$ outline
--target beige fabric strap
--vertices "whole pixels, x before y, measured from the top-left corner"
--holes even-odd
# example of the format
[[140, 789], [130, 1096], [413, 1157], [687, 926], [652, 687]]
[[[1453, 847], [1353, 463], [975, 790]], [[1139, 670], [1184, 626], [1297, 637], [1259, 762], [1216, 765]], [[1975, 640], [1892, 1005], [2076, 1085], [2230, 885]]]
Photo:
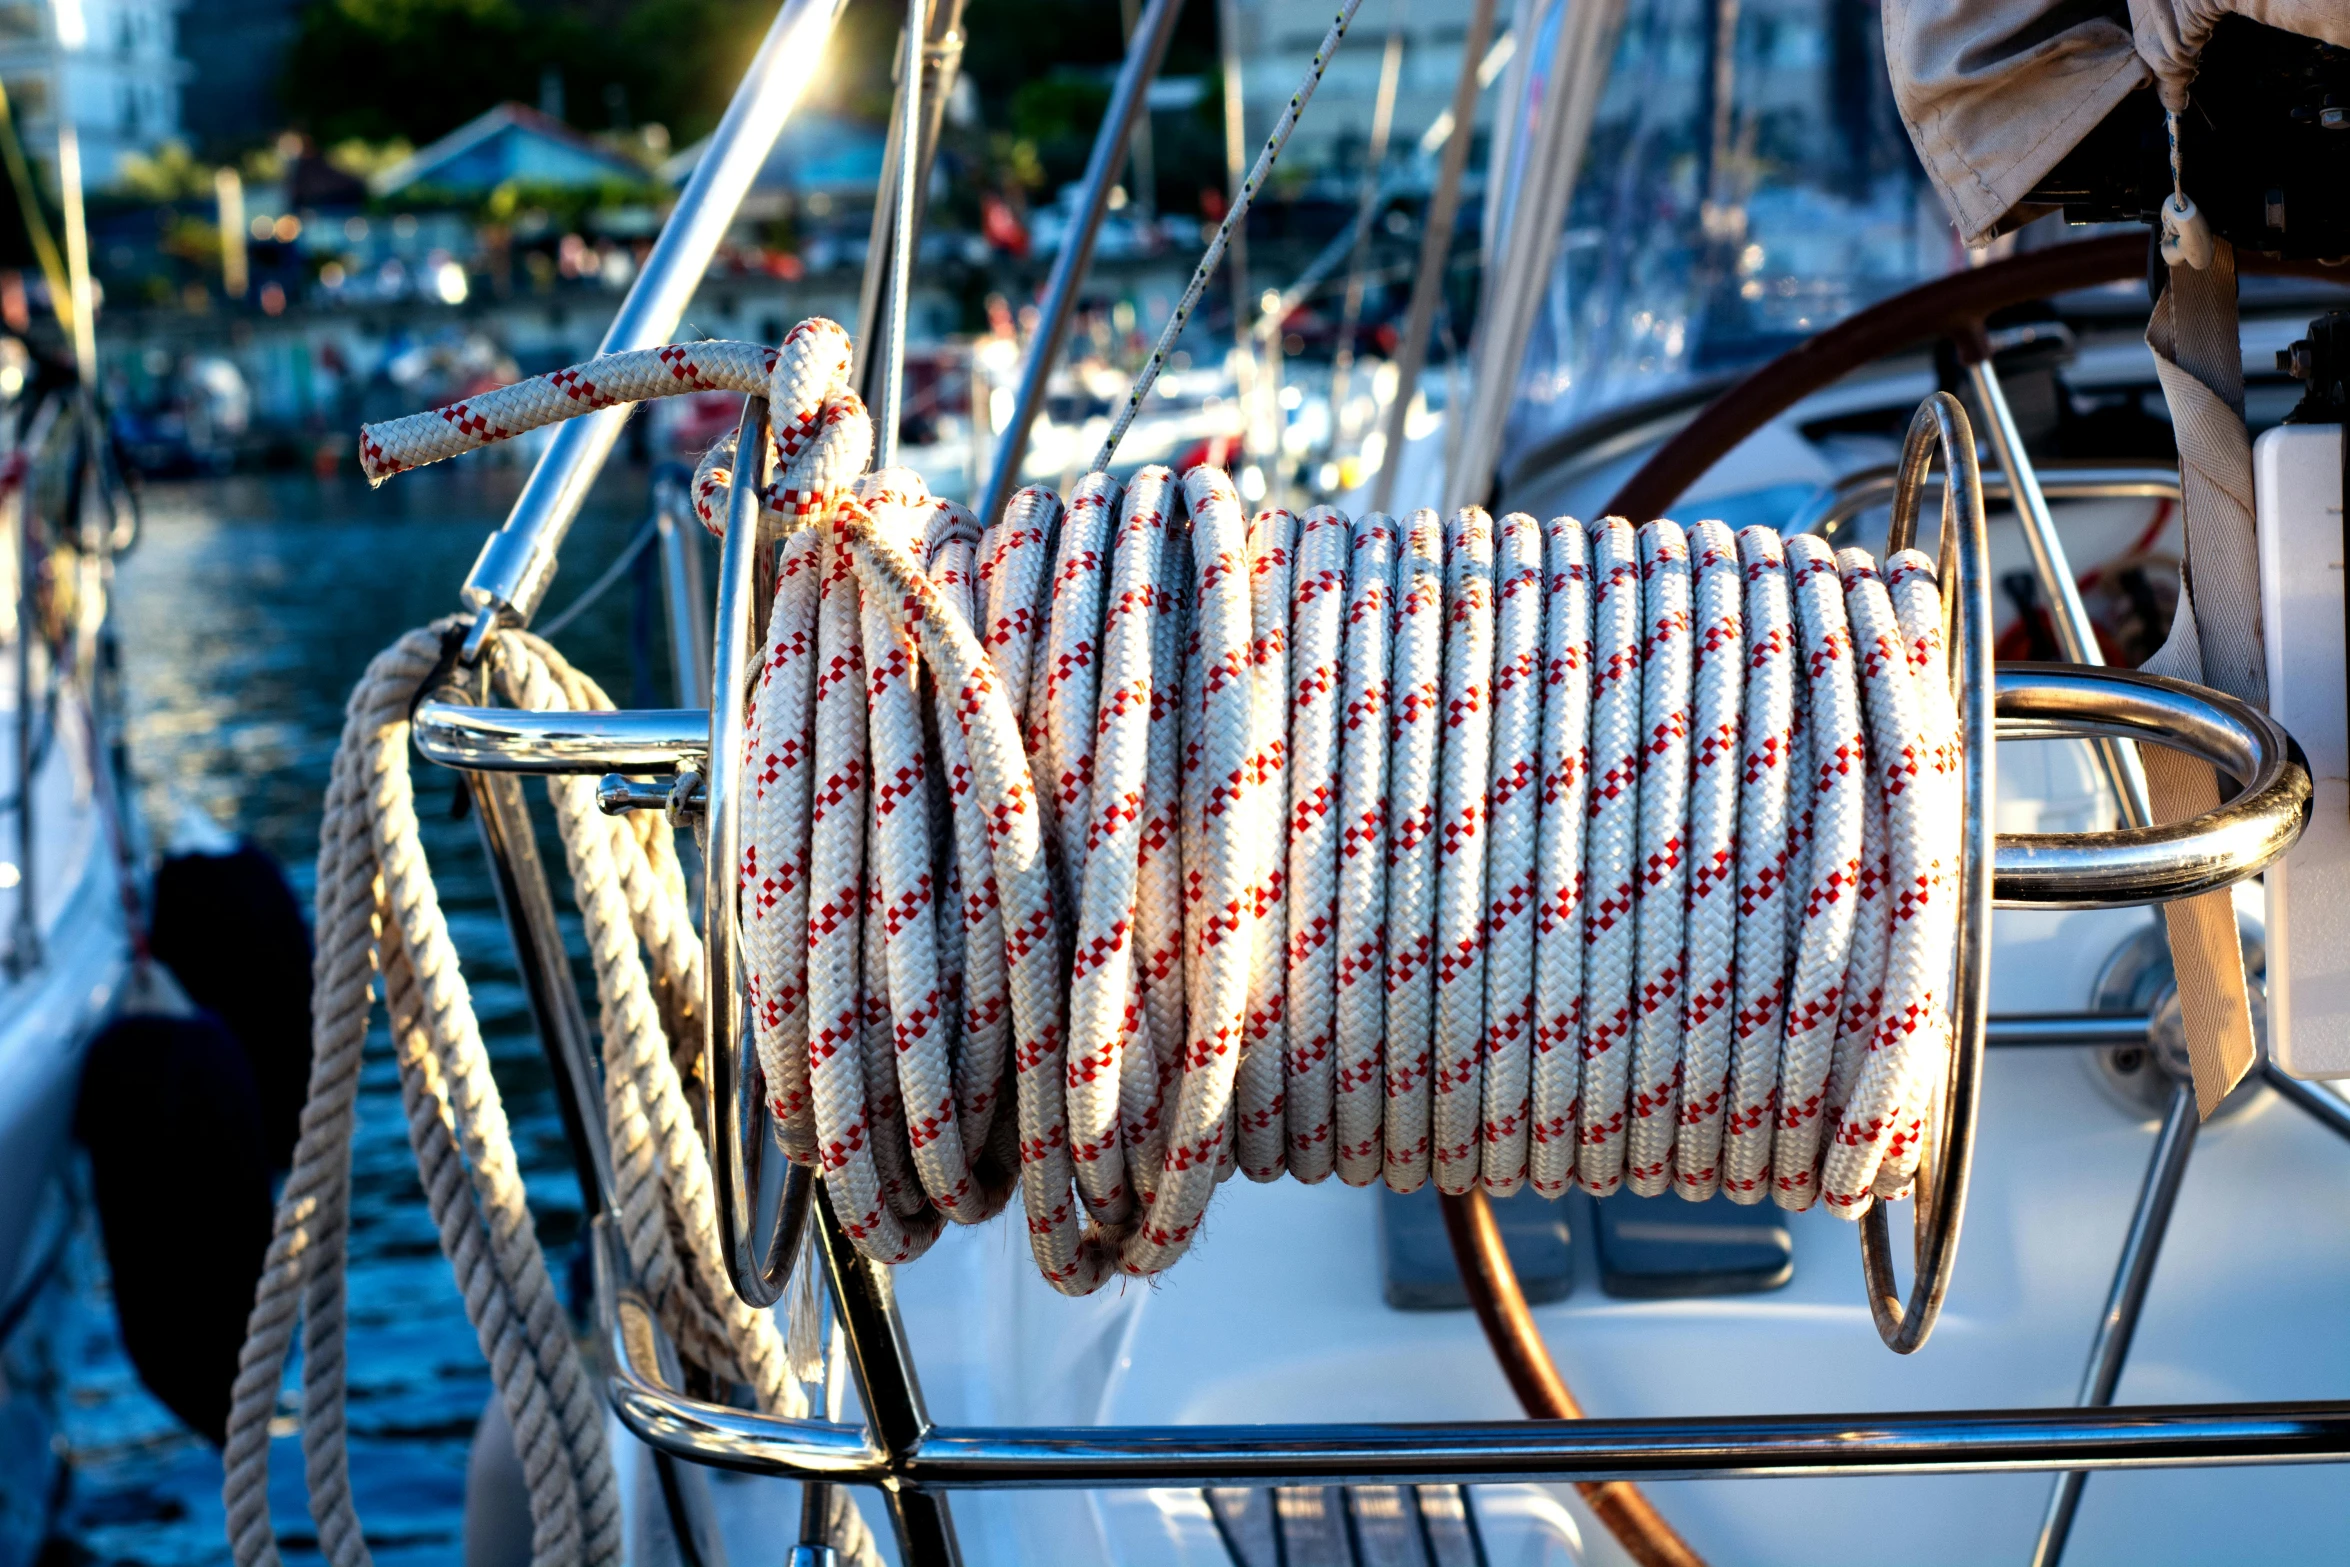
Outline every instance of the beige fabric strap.
[[2250, 442], [2243, 418], [2243, 371], [2236, 310], [2236, 276], [2232, 247], [2221, 241], [2208, 268], [2171, 267], [2168, 287], [2150, 319], [2147, 337], [2172, 415], [2180, 456], [2187, 553], [2181, 601], [2169, 641], [2145, 663], [2149, 671], [2212, 686], [2262, 708], [2267, 698], [2261, 625]]
[[[2144, 666], [2150, 672], [2210, 685], [2259, 706], [2266, 706], [2250, 445], [2243, 419], [2243, 369], [2237, 321], [2235, 268], [2231, 246], [2219, 241], [2207, 269], [2174, 266], [2147, 331], [2179, 444], [2186, 546], [2181, 593], [2170, 636]], [[2256, 1055], [2232, 899], [2223, 890], [2164, 906], [2200, 1112], [2207, 1117], [2251, 1067]], [[2216, 775], [2209, 765], [2163, 748], [2141, 747], [2154, 819], [2164, 823], [2201, 813], [2219, 802]]]
[[[2173, 958], [2199, 1113], [2206, 1119], [2255, 1063], [2256, 1055], [2234, 909], [2228, 893], [2221, 891], [2164, 904], [2163, 913]], [[2167, 823], [2215, 809], [2220, 802], [2215, 771], [2205, 762], [2163, 747], [2144, 747], [2142, 754], [2155, 819]]]

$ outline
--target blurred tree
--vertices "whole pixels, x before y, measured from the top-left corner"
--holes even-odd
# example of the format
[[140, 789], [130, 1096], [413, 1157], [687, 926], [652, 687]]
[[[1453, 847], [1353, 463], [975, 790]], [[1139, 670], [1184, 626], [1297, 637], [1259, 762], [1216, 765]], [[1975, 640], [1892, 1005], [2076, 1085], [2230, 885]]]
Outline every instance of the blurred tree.
[[1042, 185], [1049, 190], [1081, 176], [1110, 96], [1109, 82], [1100, 71], [1075, 72], [1066, 67], [1022, 83], [1014, 92], [1009, 107], [1013, 135], [1033, 148]]
[[211, 198], [215, 189], [215, 167], [196, 158], [185, 143], [174, 139], [164, 142], [151, 154], [127, 153], [119, 160], [116, 183], [123, 192], [153, 202]]
[[507, 97], [535, 97], [538, 76], [551, 51], [551, 35], [509, 0], [318, 0], [307, 9], [289, 57], [282, 96], [290, 114], [323, 145], [358, 138], [377, 142], [403, 136], [420, 143], [438, 137]]
[[641, 0], [628, 8], [613, 34], [615, 78], [624, 88], [629, 109], [638, 119], [665, 124], [675, 147], [685, 147], [714, 128], [740, 76], [752, 58], [774, 14], [775, 5], [754, 0]]
[[405, 139], [396, 137], [388, 141], [372, 143], [358, 138], [348, 138], [327, 148], [324, 155], [331, 166], [364, 180], [389, 169], [412, 155], [415, 147]]
[[[964, 70], [977, 89], [983, 120], [996, 131], [988, 163], [990, 180], [1009, 195], [1032, 194], [1049, 199], [1060, 186], [1081, 176], [1125, 46], [1120, 7], [1102, 0], [966, 0]], [[1200, 190], [1222, 184], [1222, 133], [1215, 87], [1217, 7], [1206, 0], [1178, 0], [1183, 6], [1160, 78], [1206, 77], [1207, 97], [1191, 109], [1153, 115], [1156, 204], [1161, 212], [1198, 211]]]
[[[671, 147], [685, 147], [712, 129], [775, 13], [776, 0], [311, 0], [289, 58], [283, 98], [296, 124], [321, 145], [430, 141], [504, 100], [536, 103], [550, 71], [561, 84], [568, 119], [587, 129], [665, 126]], [[1046, 193], [1080, 173], [1124, 47], [1119, 7], [1104, 0], [967, 0], [963, 70], [972, 85], [979, 120], [948, 139], [957, 165], [1014, 199]], [[1156, 115], [1161, 147], [1157, 162], [1162, 210], [1193, 210], [1201, 185], [1221, 182], [1221, 142], [1214, 115], [1215, 6], [1187, 0], [1163, 75], [1209, 77], [1209, 97], [1196, 110]], [[807, 100], [811, 107], [877, 121], [886, 116], [892, 92], [892, 53], [904, 13], [900, 0], [850, 0]]]

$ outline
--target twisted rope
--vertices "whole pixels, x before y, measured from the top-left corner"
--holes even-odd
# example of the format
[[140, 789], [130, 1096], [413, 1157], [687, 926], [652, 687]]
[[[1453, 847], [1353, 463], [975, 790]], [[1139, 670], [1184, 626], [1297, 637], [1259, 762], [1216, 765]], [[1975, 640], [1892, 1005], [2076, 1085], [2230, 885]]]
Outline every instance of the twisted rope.
[[[324, 1556], [341, 1567], [370, 1560], [350, 1498], [344, 1401], [344, 1272], [355, 1095], [375, 982], [380, 974], [410, 1137], [427, 1203], [512, 1428], [531, 1501], [534, 1563], [617, 1562], [622, 1554], [618, 1494], [605, 1444], [603, 1408], [585, 1374], [533, 1229], [511, 1134], [422, 848], [408, 771], [408, 709], [456, 621], [412, 631], [372, 663], [351, 697], [326, 799], [319, 862], [313, 1070], [300, 1137], [247, 1328], [229, 1422], [223, 1494], [234, 1558], [248, 1565], [279, 1560], [267, 1504], [269, 1428], [296, 1322], [303, 1324], [302, 1436], [311, 1510]], [[808, 1406], [771, 1318], [741, 1305], [723, 1274], [708, 1163], [694, 1130], [676, 1053], [700, 1048], [703, 954], [684, 913], [685, 888], [665, 824], [603, 818], [586, 779], [554, 779], [550, 787], [597, 974], [619, 1226], [647, 1291], [687, 1357], [724, 1380], [748, 1383], [763, 1410], [798, 1415]], [[609, 698], [535, 637], [504, 631], [493, 648], [499, 690], [517, 707], [609, 709]]]

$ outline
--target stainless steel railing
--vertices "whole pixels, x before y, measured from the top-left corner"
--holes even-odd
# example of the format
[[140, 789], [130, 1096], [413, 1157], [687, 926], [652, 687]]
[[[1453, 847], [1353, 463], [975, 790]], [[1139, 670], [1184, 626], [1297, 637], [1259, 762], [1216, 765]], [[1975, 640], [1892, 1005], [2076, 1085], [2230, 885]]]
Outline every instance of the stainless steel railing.
[[[2309, 808], [2309, 784], [2295, 744], [2271, 718], [2218, 693], [2133, 671], [2012, 662], [1996, 666], [1994, 735], [2001, 740], [2118, 737], [2175, 745], [2211, 761], [2245, 785], [2236, 797], [2209, 816], [2157, 827], [2102, 833], [1998, 834], [1993, 855], [1993, 900], [2005, 907], [2103, 907], [2158, 902], [2224, 887], [2260, 873], [2296, 840]], [[542, 714], [435, 699], [419, 704], [415, 714], [415, 743], [428, 759], [451, 767], [532, 774], [672, 774], [702, 770], [708, 751], [709, 713], [696, 709]], [[668, 806], [671, 788], [614, 777], [605, 800], [607, 810]]]
[[[688, 1397], [655, 1317], [634, 1287], [606, 1214], [593, 1218], [598, 1319], [611, 1351], [607, 1393], [622, 1421], [662, 1454], [746, 1470], [884, 1485], [909, 1561], [957, 1559], [943, 1491], [959, 1487], [1249, 1484], [1278, 1479], [1377, 1482], [1914, 1472], [2307, 1461], [2350, 1458], [2350, 1403], [1477, 1425], [1075, 1429], [942, 1429], [929, 1421], [884, 1270], [854, 1251], [810, 1172], [794, 1167], [772, 1216], [756, 1212], [766, 1127], [745, 1051], [731, 867], [738, 861], [743, 697], [751, 660], [766, 407], [748, 400], [736, 472], [713, 621], [708, 707], [613, 713], [516, 713], [434, 691], [414, 711], [414, 739], [427, 758], [477, 774], [700, 775], [673, 787], [607, 778], [604, 807], [699, 811], [706, 836], [710, 1127], [729, 1270], [743, 1298], [763, 1306], [780, 1297], [802, 1228], [813, 1216], [867, 1417], [862, 1427], [761, 1416]], [[1861, 1227], [1868, 1293], [1881, 1335], [1904, 1353], [1924, 1342], [1949, 1284], [1963, 1212], [1985, 1044], [2125, 1043], [2143, 1036], [2144, 1020], [1987, 1017], [1988, 914], [1994, 901], [2050, 906], [2116, 905], [2187, 896], [2254, 875], [2292, 844], [2307, 814], [2310, 783], [2290, 738], [2262, 715], [2215, 693], [2117, 670], [1992, 665], [1984, 496], [1972, 431], [1956, 400], [1940, 395], [1921, 409], [1896, 470], [1840, 489], [1831, 510], [1892, 502], [1895, 548], [1911, 538], [1934, 456], [1943, 464], [1942, 583], [1966, 750], [1956, 1040], [1937, 1139], [1919, 1173], [1915, 1282], [1896, 1289], [1882, 1204]], [[2244, 785], [2234, 800], [2193, 822], [2104, 834], [1992, 836], [1995, 739], [2062, 735], [2164, 742], [2209, 759]], [[665, 338], [844, 1], [789, 0], [605, 347]], [[467, 580], [471, 657], [498, 623], [527, 619], [544, 593], [561, 540], [625, 417], [614, 411], [567, 425]], [[517, 940], [549, 998], [570, 976], [528, 912], [544, 903], [544, 871], [517, 856], [527, 817], [506, 809], [487, 841]], [[2175, 473], [2048, 474], [2041, 498], [2176, 493]], [[581, 1115], [592, 1109], [594, 1068], [575, 1039], [550, 1037]], [[552, 1002], [539, 1009], [552, 1037], [577, 1030]], [[600, 1168], [582, 1180], [597, 1207]], [[2350, 1114], [2327, 1122], [2350, 1136]]]
[[[722, 239], [789, 114], [821, 66], [845, 0], [786, 0], [600, 345], [599, 353], [658, 347], [674, 334]], [[487, 540], [462, 589], [464, 605], [478, 616], [466, 653], [475, 656], [488, 632], [504, 617], [528, 623], [555, 572], [558, 550], [631, 414], [629, 405], [616, 405], [559, 424], [501, 529]]]
[[656, 1316], [634, 1285], [609, 1218], [593, 1226], [597, 1321], [609, 1356], [611, 1406], [624, 1425], [649, 1444], [679, 1457], [751, 1473], [940, 1490], [1252, 1485], [1304, 1481], [1328, 1484], [1559, 1481], [2104, 1469], [2338, 1461], [2350, 1457], [2350, 1403], [2329, 1401], [2051, 1409], [1551, 1422], [1101, 1427], [920, 1427], [894, 1456], [865, 1426], [819, 1421], [785, 1421], [691, 1397], [680, 1390]]
[[[2175, 464], [2043, 464], [2037, 471], [2038, 490], [2048, 502], [2117, 499], [2179, 499], [2182, 488]], [[1832, 540], [1855, 519], [1874, 508], [1891, 504], [1896, 486], [1896, 468], [1888, 464], [1857, 471], [1843, 478], [1800, 510], [1786, 527], [1788, 533], [1817, 533]], [[1981, 473], [1981, 492], [1986, 503], [2014, 503], [2015, 492], [2004, 472], [1996, 469]], [[1927, 480], [1924, 498], [1938, 501], [1941, 485], [1938, 479]]]

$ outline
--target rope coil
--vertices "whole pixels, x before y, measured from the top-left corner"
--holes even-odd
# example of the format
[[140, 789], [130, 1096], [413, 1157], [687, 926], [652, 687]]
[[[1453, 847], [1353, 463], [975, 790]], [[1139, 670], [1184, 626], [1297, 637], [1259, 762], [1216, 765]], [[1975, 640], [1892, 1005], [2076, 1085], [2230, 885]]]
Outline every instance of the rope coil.
[[[822, 1168], [850, 1236], [881, 1261], [919, 1256], [949, 1222], [980, 1222], [1018, 1191], [1041, 1272], [1068, 1293], [1171, 1265], [1197, 1237], [1216, 1184], [1231, 1172], [1466, 1192], [1665, 1191], [1858, 1215], [1909, 1187], [1949, 1048], [1959, 751], [1932, 563], [1910, 550], [1887, 562], [1759, 528], [1526, 518], [1248, 514], [1216, 469], [1088, 477], [1068, 501], [1025, 489], [988, 528], [895, 468], [851, 480], [870, 449], [863, 411], [823, 369], [761, 379], [781, 431], [801, 431], [768, 498], [777, 586], [750, 716], [740, 905], [758, 1056], [784, 1152]], [[698, 490], [716, 496], [726, 458], [713, 452]]]

